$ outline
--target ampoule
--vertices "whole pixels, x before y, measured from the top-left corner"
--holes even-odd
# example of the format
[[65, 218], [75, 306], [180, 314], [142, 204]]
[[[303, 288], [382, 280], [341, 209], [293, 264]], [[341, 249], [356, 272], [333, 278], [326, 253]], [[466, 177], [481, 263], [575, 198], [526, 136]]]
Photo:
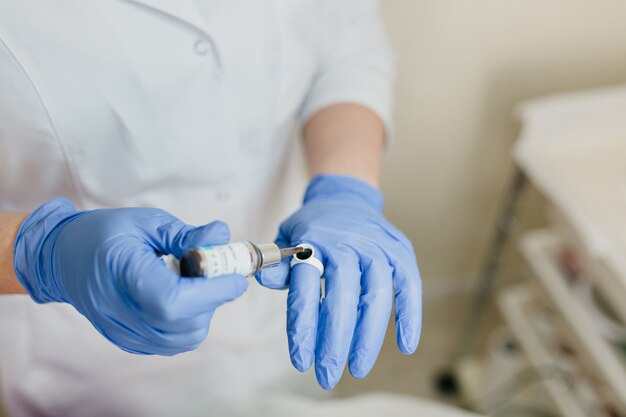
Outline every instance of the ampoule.
[[301, 247], [286, 248], [280, 249], [275, 243], [270, 243], [257, 245], [249, 241], [240, 241], [222, 245], [213, 245], [194, 248], [187, 250], [180, 259], [180, 275], [184, 277], [199, 277], [203, 276], [211, 278], [229, 274], [237, 274], [245, 276], [251, 276], [264, 268], [278, 265], [283, 257], [289, 256], [304, 251]]

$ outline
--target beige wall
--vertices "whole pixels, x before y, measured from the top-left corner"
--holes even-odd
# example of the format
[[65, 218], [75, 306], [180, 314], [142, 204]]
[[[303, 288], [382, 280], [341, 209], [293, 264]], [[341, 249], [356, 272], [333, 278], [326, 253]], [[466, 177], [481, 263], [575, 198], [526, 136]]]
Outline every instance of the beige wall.
[[547, 93], [626, 82], [626, 0], [382, 0], [389, 35], [399, 55], [395, 142], [387, 156], [383, 184], [387, 198], [387, 214], [413, 241], [428, 289], [436, 292], [439, 284], [459, 285], [459, 280], [472, 280], [488, 236], [492, 229], [498, 202], [512, 168], [508, 152], [519, 128], [512, 113], [516, 103], [528, 98]]

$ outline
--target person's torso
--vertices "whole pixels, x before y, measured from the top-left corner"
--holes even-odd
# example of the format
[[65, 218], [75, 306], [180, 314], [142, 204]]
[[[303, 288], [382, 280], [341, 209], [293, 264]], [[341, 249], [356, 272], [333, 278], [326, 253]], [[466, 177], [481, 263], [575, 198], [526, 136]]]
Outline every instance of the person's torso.
[[281, 168], [290, 136], [293, 119], [307, 91], [315, 68], [315, 52], [300, 21], [314, 2], [244, 1], [158, 1], [102, 0], [88, 3], [77, 0], [66, 0], [58, 2], [6, 0], [0, 3], [0, 92], [0, 209], [32, 209], [55, 195], [65, 195], [81, 207], [165, 205], [186, 218], [188, 201], [228, 215], [241, 203], [268, 191], [253, 193]]
[[[0, 210], [31, 210], [54, 196], [65, 195], [82, 209], [123, 206], [153, 206], [163, 208], [195, 225], [218, 219], [229, 222], [235, 239], [273, 240], [279, 220], [295, 208], [301, 196], [305, 175], [290, 140], [295, 116], [314, 76], [316, 57], [314, 45], [316, 1], [247, 0], [231, 1], [102, 0], [91, 2], [76, 0], [1, 0], [0, 5]], [[17, 404], [46, 405], [48, 414], [78, 415], [77, 402], [91, 397], [100, 388], [107, 393], [103, 398], [153, 397], [157, 386], [193, 390], [185, 395], [217, 389], [216, 398], [240, 384], [241, 390], [272, 373], [273, 359], [265, 358], [263, 367], [252, 355], [273, 352], [281, 366], [289, 366], [284, 337], [269, 331], [285, 329], [283, 297], [251, 285], [250, 294], [218, 311], [207, 342], [199, 351], [171, 359], [138, 357], [123, 353], [100, 337], [83, 318], [66, 305], [36, 305], [24, 297], [7, 297], [0, 301], [0, 370], [6, 394]], [[122, 415], [141, 415], [170, 403], [164, 396], [151, 408], [133, 410], [131, 401]], [[133, 378], [146, 384], [124, 393], [111, 391], [111, 387]], [[185, 372], [192, 380], [184, 384]]]

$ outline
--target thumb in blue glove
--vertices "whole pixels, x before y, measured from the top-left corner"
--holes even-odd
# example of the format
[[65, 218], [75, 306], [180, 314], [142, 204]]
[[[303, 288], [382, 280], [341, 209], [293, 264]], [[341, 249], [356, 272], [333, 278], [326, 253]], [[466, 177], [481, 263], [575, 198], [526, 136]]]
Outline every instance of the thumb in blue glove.
[[67, 199], [59, 198], [50, 201], [31, 214], [22, 224], [15, 240], [15, 270], [18, 278], [36, 302], [65, 302], [72, 305], [91, 322], [100, 333], [120, 348], [133, 353], [171, 355], [195, 349], [207, 336], [211, 319], [217, 307], [244, 294], [248, 284], [245, 278], [239, 275], [224, 276], [212, 279], [180, 277], [166, 267], [156, 253], [173, 254], [179, 258], [187, 248], [201, 245], [226, 243], [231, 236], [227, 225], [219, 221], [200, 227], [189, 226], [163, 210], [148, 208], [105, 209], [79, 212]]

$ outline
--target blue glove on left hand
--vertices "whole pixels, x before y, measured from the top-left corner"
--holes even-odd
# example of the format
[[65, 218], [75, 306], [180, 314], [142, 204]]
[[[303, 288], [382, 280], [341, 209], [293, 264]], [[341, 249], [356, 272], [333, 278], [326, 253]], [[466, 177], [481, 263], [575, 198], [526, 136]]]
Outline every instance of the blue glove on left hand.
[[307, 190], [302, 208], [281, 225], [276, 243], [281, 247], [294, 246], [301, 243], [308, 243], [315, 247], [325, 267], [325, 297], [320, 301], [321, 281], [317, 269], [308, 264], [296, 264], [291, 270], [287, 259], [276, 268], [263, 270], [257, 277], [258, 282], [270, 288], [289, 288], [287, 319], [287, 329], [290, 354], [293, 365], [301, 372], [311, 367], [315, 358], [317, 380], [324, 389], [332, 389], [341, 377], [347, 361], [352, 375], [358, 378], [364, 378], [373, 366], [382, 345], [395, 295], [396, 308], [397, 342], [402, 353], [410, 354], [416, 349], [421, 329], [421, 281], [411, 244], [405, 236], [384, 218], [382, 213], [383, 199], [379, 191], [367, 183], [351, 177], [332, 175], [321, 175], [312, 180]]
[[197, 348], [207, 335], [214, 312], [220, 306], [244, 294], [248, 284], [242, 275], [230, 275], [212, 279], [180, 277], [165, 266], [156, 253], [173, 254], [178, 257], [188, 248], [209, 244], [222, 244], [228, 242], [230, 233], [226, 223], [216, 222], [200, 227], [189, 226], [163, 210], [148, 208], [103, 209], [91, 211], [77, 211], [67, 199], [57, 198], [48, 202], [34, 212], [22, 223], [15, 242], [15, 272], [24, 287], [37, 303], [64, 302], [72, 305], [91, 322], [100, 333], [120, 348], [132, 353], [147, 354], [172, 355]]

